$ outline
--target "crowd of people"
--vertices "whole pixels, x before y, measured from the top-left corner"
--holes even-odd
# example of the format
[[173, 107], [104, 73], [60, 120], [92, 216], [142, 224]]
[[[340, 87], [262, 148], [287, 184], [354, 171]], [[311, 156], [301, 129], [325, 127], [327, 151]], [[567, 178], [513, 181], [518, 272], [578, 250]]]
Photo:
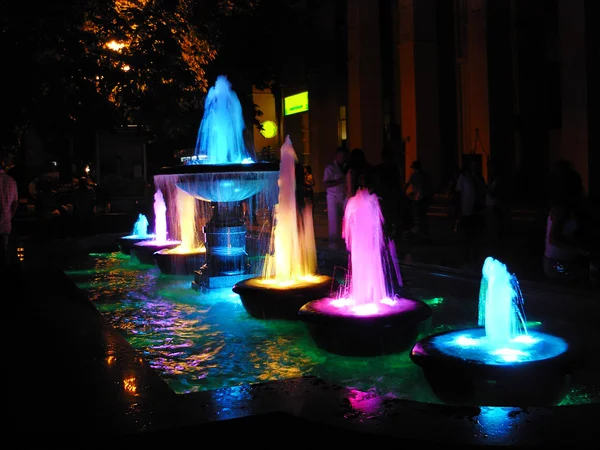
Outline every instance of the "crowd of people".
[[[389, 239], [403, 242], [406, 258], [410, 260], [410, 243], [419, 240], [427, 246], [430, 236], [428, 213], [435, 191], [431, 178], [419, 160], [414, 161], [410, 166], [412, 173], [406, 181], [393, 151], [387, 148], [382, 151], [380, 164], [370, 165], [362, 149], [355, 148], [350, 151], [340, 146], [336, 151], [333, 159], [324, 169], [323, 184], [326, 190], [329, 244], [330, 248], [343, 248], [342, 223], [345, 203], [362, 187], [378, 196], [383, 214], [385, 232]], [[553, 168], [548, 184], [549, 199], [546, 232], [544, 253], [540, 257], [540, 263], [547, 277], [567, 282], [598, 281], [598, 213], [586, 203], [581, 178], [567, 161], [558, 161]], [[498, 161], [490, 160], [487, 167], [487, 180], [483, 177], [481, 162], [473, 157], [462, 168], [457, 168], [444, 193], [453, 204], [454, 229], [463, 247], [462, 266], [475, 269], [482, 264], [482, 241], [492, 242], [498, 249], [502, 246], [506, 233], [506, 225], [509, 219], [510, 183]]]
[[[381, 164], [371, 165], [362, 149], [340, 147], [335, 150], [333, 159], [325, 168], [322, 178], [326, 193], [329, 247], [339, 249], [345, 248], [342, 233], [342, 223], [346, 202], [360, 189], [367, 189], [379, 197], [384, 223], [384, 232], [389, 239], [403, 243], [405, 257], [410, 260], [410, 243], [419, 240], [426, 245], [430, 240], [428, 212], [436, 190], [421, 161], [415, 160], [410, 167], [412, 172], [406, 181], [396, 154], [391, 148], [384, 148], [381, 154]], [[568, 161], [557, 161], [553, 167], [548, 180], [548, 210], [545, 222], [544, 251], [540, 257], [543, 273], [549, 278], [571, 283], [598, 279], [598, 260], [600, 253], [600, 221], [598, 211], [588, 203], [581, 178]], [[508, 219], [510, 182], [499, 164], [492, 160], [487, 167], [487, 179], [483, 178], [481, 163], [476, 159], [471, 159], [464, 168], [456, 170], [445, 192], [453, 205], [454, 231], [461, 238], [463, 265], [475, 268], [482, 263], [481, 245], [484, 238], [501, 246], [505, 237]], [[87, 177], [79, 177], [68, 183], [58, 183], [58, 171], [49, 170], [29, 184], [29, 202], [33, 203], [41, 239], [93, 234], [95, 230], [96, 207], [98, 201], [94, 183]], [[19, 196], [16, 182], [6, 171], [6, 166], [0, 162], [0, 263], [6, 264], [13, 219], [19, 205]], [[300, 203], [313, 202], [315, 181], [311, 166], [298, 164], [296, 177], [299, 181], [297, 191]]]

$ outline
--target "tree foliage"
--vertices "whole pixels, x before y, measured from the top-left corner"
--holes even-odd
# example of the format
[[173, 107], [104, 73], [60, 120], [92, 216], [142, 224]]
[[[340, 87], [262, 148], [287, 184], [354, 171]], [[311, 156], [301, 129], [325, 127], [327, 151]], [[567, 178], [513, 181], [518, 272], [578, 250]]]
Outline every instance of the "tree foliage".
[[71, 133], [75, 129], [131, 124], [142, 125], [152, 139], [165, 141], [197, 130], [204, 95], [211, 82], [221, 73], [228, 75], [237, 90], [252, 85], [270, 87], [277, 77], [277, 68], [284, 58], [282, 51], [282, 31], [292, 16], [288, 11], [290, 0], [61, 0], [61, 2], [41, 2], [34, 7], [26, 2], [3, 2], [1, 6], [0, 31], [7, 64], [10, 120], [3, 122], [3, 142], [17, 145], [22, 131], [31, 125], [46, 140]]

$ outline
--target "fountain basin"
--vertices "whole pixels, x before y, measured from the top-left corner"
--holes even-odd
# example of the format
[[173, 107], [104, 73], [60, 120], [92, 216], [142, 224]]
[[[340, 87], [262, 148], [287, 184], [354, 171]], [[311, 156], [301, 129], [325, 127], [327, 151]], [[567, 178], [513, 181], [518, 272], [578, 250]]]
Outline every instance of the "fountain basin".
[[568, 386], [568, 374], [576, 367], [576, 360], [572, 346], [560, 337], [530, 330], [526, 335], [518, 336], [508, 344], [503, 346], [492, 346], [486, 339], [485, 329], [481, 327], [442, 333], [427, 337], [415, 344], [410, 354], [411, 360], [422, 368], [425, 377], [436, 395], [441, 401], [451, 404], [501, 406], [531, 405], [532, 406], [555, 405], [563, 398]]
[[323, 298], [306, 303], [298, 312], [299, 319], [306, 323], [310, 333], [317, 346], [329, 352], [345, 356], [376, 356], [401, 352], [410, 348], [421, 333], [427, 329], [432, 312], [429, 306], [418, 300], [397, 297], [392, 301], [386, 299], [381, 302], [374, 302], [367, 306], [372, 308], [358, 312], [351, 311], [346, 299]]
[[131, 257], [137, 259], [138, 263], [152, 265], [156, 263], [154, 253], [164, 249], [172, 249], [180, 245], [181, 241], [167, 240], [169, 241], [160, 242], [152, 240], [146, 240], [134, 244], [131, 250]]
[[159, 170], [158, 175], [178, 175], [176, 186], [195, 198], [204, 201], [221, 203], [242, 201], [260, 192], [276, 181], [279, 171], [279, 165], [275, 163], [250, 163], [246, 164], [197, 164], [165, 167]]
[[246, 311], [255, 318], [266, 319], [297, 320], [300, 308], [310, 301], [328, 296], [332, 290], [333, 278], [328, 276], [316, 275], [305, 281], [300, 281], [283, 284], [276, 284], [273, 280], [269, 280], [259, 277], [250, 278], [236, 283], [232, 291], [238, 294]]
[[177, 247], [173, 248], [167, 248], [156, 251], [153, 256], [162, 274], [183, 275], [192, 275], [197, 270], [201, 268], [206, 262], [206, 249], [202, 247], [188, 251], [180, 250]]
[[126, 235], [128, 236], [123, 236], [117, 239], [117, 243], [122, 253], [130, 256], [132, 247], [139, 242], [146, 241], [154, 239], [154, 235], [139, 236], [137, 235]]

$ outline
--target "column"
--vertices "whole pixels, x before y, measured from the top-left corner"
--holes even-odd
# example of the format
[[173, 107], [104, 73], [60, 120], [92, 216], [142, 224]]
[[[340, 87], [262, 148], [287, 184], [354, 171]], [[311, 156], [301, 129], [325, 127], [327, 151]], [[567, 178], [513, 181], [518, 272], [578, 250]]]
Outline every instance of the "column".
[[585, 30], [585, 15], [584, 0], [558, 0], [559, 33], [559, 54], [561, 70], [561, 119], [562, 127], [560, 158], [569, 160], [581, 176], [586, 193], [589, 186], [588, 117]]
[[430, 174], [434, 186], [441, 181], [442, 168], [441, 164], [439, 97], [438, 65], [435, 0], [398, 0], [398, 26], [399, 32], [397, 37], [400, 115], [402, 137], [405, 144], [405, 175], [407, 179], [412, 172], [410, 166], [417, 158], [421, 161], [425, 170]]
[[383, 120], [381, 84], [380, 36], [379, 17], [379, 5], [377, 1], [367, 0], [348, 0], [347, 4], [348, 22], [348, 103], [347, 107], [348, 133], [348, 149], [358, 147], [363, 149], [369, 162], [374, 163], [380, 162], [380, 156], [383, 145]]
[[[459, 113], [458, 122], [461, 145], [458, 150], [463, 154], [475, 153], [481, 155], [483, 175], [487, 180], [487, 163], [490, 150], [488, 85], [486, 11], [486, 0], [457, 0], [457, 22], [459, 36], [464, 35], [457, 44], [457, 55], [459, 94]], [[461, 154], [458, 161], [462, 160]]]

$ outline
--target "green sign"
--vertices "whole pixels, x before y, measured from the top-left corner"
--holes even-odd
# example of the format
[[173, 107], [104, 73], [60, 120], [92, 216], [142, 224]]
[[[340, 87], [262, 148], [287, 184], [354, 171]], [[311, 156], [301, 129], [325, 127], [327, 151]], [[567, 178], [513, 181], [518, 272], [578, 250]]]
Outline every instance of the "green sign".
[[308, 93], [307, 91], [290, 96], [284, 98], [284, 115], [290, 115], [307, 111], [309, 110]]

